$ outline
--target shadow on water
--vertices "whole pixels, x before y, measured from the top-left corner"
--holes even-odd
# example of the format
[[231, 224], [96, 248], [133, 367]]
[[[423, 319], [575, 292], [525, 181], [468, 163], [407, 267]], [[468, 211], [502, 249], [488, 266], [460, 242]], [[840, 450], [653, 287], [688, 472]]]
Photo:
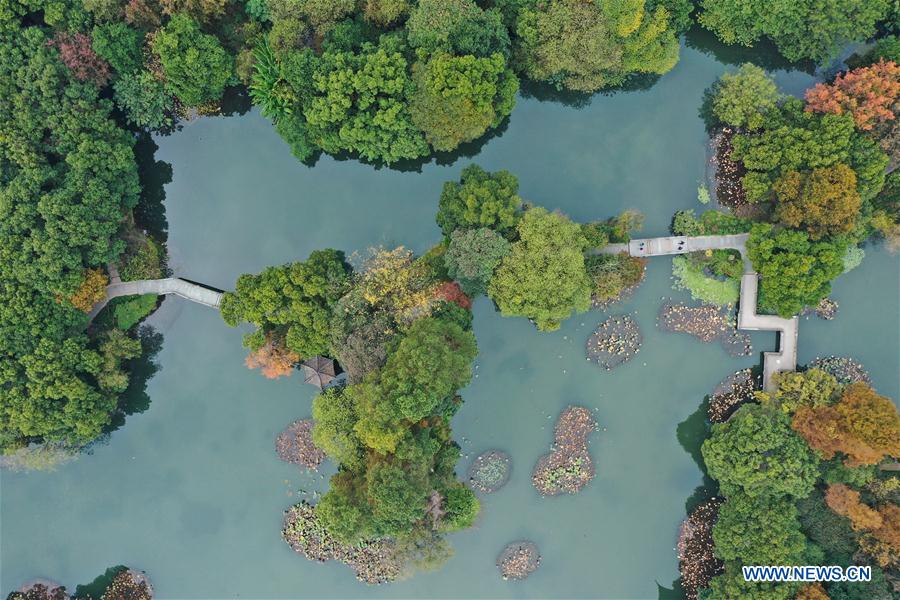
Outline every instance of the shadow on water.
[[774, 44], [768, 39], [762, 39], [750, 47], [738, 45], [728, 45], [719, 40], [714, 33], [696, 24], [685, 34], [685, 42], [688, 47], [714, 57], [718, 61], [730, 65], [738, 65], [748, 62], [755, 64], [769, 71], [779, 70], [790, 71], [798, 71], [810, 74], [814, 74], [816, 66], [814, 62], [810, 61], [790, 62], [780, 54]]
[[707, 418], [710, 398], [706, 396], [696, 411], [690, 415], [683, 421], [677, 425], [676, 436], [681, 446], [689, 454], [703, 474], [703, 483], [697, 487], [687, 501], [685, 507], [686, 513], [690, 513], [701, 503], [715, 496], [718, 490], [715, 481], [710, 478], [707, 472], [701, 451], [701, 446], [710, 433], [710, 424]]
[[172, 164], [162, 161], [156, 160], [155, 156], [158, 146], [148, 132], [141, 132], [138, 136], [134, 149], [142, 191], [138, 204], [133, 210], [134, 217], [138, 226], [144, 229], [156, 239], [164, 244], [167, 239], [168, 235], [168, 224], [165, 211], [165, 186], [172, 182], [173, 174]]
[[126, 417], [144, 412], [149, 408], [151, 399], [147, 391], [147, 385], [149, 381], [161, 368], [155, 360], [163, 345], [163, 335], [147, 324], [138, 329], [138, 336], [141, 342], [142, 352], [140, 357], [128, 363], [127, 368], [130, 374], [129, 386], [119, 399], [118, 409], [114, 415], [105, 433], [105, 437], [125, 424]]
[[117, 565], [109, 568], [102, 574], [89, 583], [76, 586], [75, 592], [72, 596], [73, 600], [99, 600], [112, 582], [116, 575], [128, 569], [128, 567], [121, 565]]

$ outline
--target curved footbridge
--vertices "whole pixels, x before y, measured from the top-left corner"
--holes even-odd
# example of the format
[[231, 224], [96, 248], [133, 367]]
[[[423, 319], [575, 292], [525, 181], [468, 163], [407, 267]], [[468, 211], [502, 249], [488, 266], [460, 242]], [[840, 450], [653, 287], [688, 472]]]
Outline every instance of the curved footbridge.
[[620, 253], [624, 252], [636, 257], [645, 257], [686, 254], [691, 252], [720, 249], [732, 249], [740, 252], [744, 265], [744, 273], [741, 280], [738, 319], [737, 327], [742, 330], [759, 331], [776, 331], [780, 340], [778, 352], [764, 352], [763, 382], [765, 391], [773, 391], [774, 387], [773, 375], [781, 371], [795, 371], [797, 362], [798, 327], [799, 321], [797, 316], [787, 319], [771, 315], [761, 315], [756, 313], [757, 303], [759, 276], [752, 268], [746, 249], [747, 233], [738, 235], [698, 236], [691, 237], [683, 236], [663, 237], [631, 240], [628, 244], [611, 244], [599, 250], [600, 253]]
[[223, 292], [211, 287], [180, 278], [171, 278], [122, 282], [114, 279], [112, 283], [107, 286], [105, 298], [94, 307], [89, 315], [89, 321], [93, 319], [106, 305], [113, 298], [126, 296], [151, 294], [158, 295], [175, 295], [212, 308], [218, 309], [221, 303]]
[[[738, 330], [775, 331], [779, 333], [779, 351], [764, 353], [764, 386], [766, 390], [773, 390], [773, 374], [780, 371], [792, 371], [796, 369], [797, 353], [798, 318], [785, 319], [777, 316], [757, 314], [758, 274], [753, 271], [745, 247], [749, 234], [714, 236], [681, 236], [639, 239], [632, 240], [627, 244], [611, 244], [594, 252], [614, 254], [625, 252], [632, 256], [639, 257], [678, 255], [698, 251], [721, 249], [739, 250], [745, 265], [740, 290], [740, 309], [738, 315]], [[173, 278], [120, 282], [117, 271], [107, 288], [105, 298], [94, 307], [89, 316], [91, 321], [111, 299], [118, 297], [149, 294], [160, 295], [175, 295], [218, 310], [222, 301], [223, 291], [181, 278]]]

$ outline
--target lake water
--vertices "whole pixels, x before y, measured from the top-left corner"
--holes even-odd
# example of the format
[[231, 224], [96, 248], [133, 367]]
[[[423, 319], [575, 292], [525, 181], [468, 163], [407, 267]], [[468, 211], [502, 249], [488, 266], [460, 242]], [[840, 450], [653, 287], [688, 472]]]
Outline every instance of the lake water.
[[[659, 257], [650, 264], [646, 281], [629, 301], [607, 314], [632, 314], [644, 332], [644, 346], [637, 358], [609, 374], [585, 361], [584, 343], [605, 314], [594, 312], [570, 318], [557, 333], [539, 334], [525, 319], [503, 319], [483, 297], [474, 306], [479, 353], [475, 380], [462, 392], [466, 402], [452, 426], [465, 455], [457, 472], [464, 473], [474, 455], [494, 447], [512, 454], [513, 476], [506, 488], [485, 498], [478, 525], [451, 538], [457, 554], [441, 569], [395, 584], [372, 588], [358, 582], [344, 565], [309, 563], [280, 540], [282, 511], [298, 500], [298, 490], [326, 489], [330, 468], [312, 476], [276, 459], [273, 439], [291, 420], [308, 417], [314, 390], [297, 376], [273, 382], [244, 368], [240, 332], [226, 327], [214, 311], [172, 298], [149, 321], [165, 336], [157, 373], [146, 389], [152, 402], [92, 453], [51, 473], [0, 474], [0, 592], [5, 593], [33, 577], [50, 577], [72, 588], [121, 563], [149, 572], [159, 598], [442, 597], [469, 598], [546, 597], [655, 598], [677, 578], [675, 540], [688, 498], [702, 481], [701, 471], [675, 434], [717, 382], [737, 369], [759, 364], [760, 356], [730, 359], [720, 347], [656, 329], [655, 318], [662, 298], [688, 299], [671, 290], [671, 260]], [[674, 210], [697, 208], [696, 187], [704, 175], [706, 135], [697, 113], [703, 90], [728, 68], [713, 56], [685, 47], [679, 65], [648, 90], [595, 97], [585, 108], [521, 98], [504, 133], [486, 142], [472, 157], [407, 173], [323, 157], [312, 169], [296, 162], [269, 123], [254, 111], [240, 117], [199, 119], [174, 135], [157, 139], [157, 158], [173, 165], [173, 181], [165, 189], [172, 266], [178, 275], [228, 289], [240, 273], [305, 257], [315, 248], [336, 247], [353, 253], [374, 245], [403, 245], [422, 252], [440, 239], [434, 218], [441, 186], [473, 160], [489, 170], [505, 168], [519, 176], [522, 197], [585, 222], [636, 207], [646, 215], [645, 235], [664, 235]], [[898, 398], [899, 260], [878, 248], [869, 248], [864, 265], [836, 281], [834, 295], [841, 307], [836, 321], [804, 320], [800, 328], [800, 363], [831, 353], [853, 356], [867, 365], [880, 392]], [[591, 407], [601, 428], [590, 443], [598, 474], [583, 491], [572, 497], [541, 498], [531, 485], [530, 472], [537, 459], [549, 449], [556, 415], [569, 403]], [[508, 541], [534, 539], [543, 554], [542, 566], [525, 582], [503, 582], [493, 563]], [[782, 88], [797, 93], [811, 84], [812, 75], [777, 71]], [[755, 352], [774, 349], [775, 335], [753, 335]]]

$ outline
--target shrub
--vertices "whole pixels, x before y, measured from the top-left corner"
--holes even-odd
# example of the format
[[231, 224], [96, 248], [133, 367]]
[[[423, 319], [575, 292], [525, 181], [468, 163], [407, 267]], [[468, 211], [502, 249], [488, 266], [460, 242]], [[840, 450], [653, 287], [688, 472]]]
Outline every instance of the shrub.
[[147, 294], [127, 299], [116, 304], [114, 311], [116, 321], [119, 328], [127, 331], [155, 310], [157, 302], [157, 296], [152, 294]]

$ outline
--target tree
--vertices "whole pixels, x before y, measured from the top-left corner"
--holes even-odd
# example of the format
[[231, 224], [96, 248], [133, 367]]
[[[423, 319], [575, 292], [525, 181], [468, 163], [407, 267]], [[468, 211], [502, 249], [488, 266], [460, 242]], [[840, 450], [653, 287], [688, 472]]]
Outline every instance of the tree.
[[826, 564], [830, 564], [846, 566], [852, 563], [852, 558], [858, 549], [858, 535], [851, 527], [848, 519], [834, 512], [826, 505], [823, 493], [816, 488], [807, 498], [802, 499], [797, 502], [797, 507], [799, 511], [802, 530], [812, 544], [820, 546], [825, 554]]
[[197, 22], [191, 18], [182, 14], [175, 14], [157, 34], [152, 45], [154, 51], [159, 57], [165, 75], [168, 88], [183, 102], [190, 107], [219, 99], [233, 72], [233, 59], [226, 51], [216, 37], [202, 32]]
[[[411, 122], [407, 106], [406, 94], [410, 84], [407, 60], [401, 52], [404, 48], [395, 38], [383, 38], [379, 46], [364, 42], [359, 52], [326, 52], [315, 63], [311, 81], [311, 89], [302, 89], [300, 96], [307, 95], [309, 99], [303, 105], [307, 134], [324, 151], [333, 154], [345, 151], [356, 153], [368, 160], [392, 163], [402, 159], [412, 159], [429, 154], [428, 145], [419, 129]], [[305, 88], [307, 83], [288, 76], [292, 85]]]
[[763, 3], [752, 0], [701, 0], [698, 20], [700, 24], [714, 32], [724, 43], [751, 46], [763, 37], [771, 39], [784, 57], [791, 61], [809, 59], [820, 62], [832, 57], [848, 42], [865, 40], [875, 32], [875, 24], [887, 16], [889, 4], [888, 0], [843, 0], [831, 2], [819, 2], [815, 0], [777, 0]]
[[740, 563], [735, 560], [726, 564], [724, 573], [713, 578], [707, 591], [703, 592], [701, 597], [705, 600], [731, 600], [739, 598], [750, 600], [793, 600], [801, 584], [790, 582], [779, 583], [763, 582], [749, 582], [744, 579]]
[[122, 22], [114, 22], [95, 26], [92, 31], [92, 47], [95, 53], [109, 64], [118, 76], [134, 73], [143, 67], [142, 51], [143, 37], [139, 31]]
[[451, 396], [455, 390], [465, 386], [470, 381], [472, 373], [471, 364], [477, 353], [475, 338], [471, 332], [463, 331], [458, 325], [432, 318], [424, 318], [415, 322], [395, 350], [389, 357], [380, 377], [379, 390], [385, 401], [389, 403], [391, 416], [396, 419], [404, 419], [415, 422], [431, 414], [440, 402]]
[[445, 490], [443, 507], [446, 512], [443, 518], [440, 530], [445, 531], [457, 531], [471, 527], [474, 523], [480, 511], [480, 502], [472, 490], [462, 484], [457, 484]]
[[798, 512], [791, 499], [784, 496], [754, 498], [740, 492], [729, 497], [719, 510], [718, 519], [712, 529], [716, 556], [727, 561], [736, 560], [746, 565], [776, 565], [799, 564], [806, 551], [806, 538], [800, 530]]
[[354, 430], [355, 425], [358, 419], [357, 415], [356, 400], [353, 394], [353, 385], [345, 388], [335, 387], [327, 389], [314, 398], [312, 406], [314, 425], [312, 432], [313, 443], [337, 463], [352, 468], [360, 465], [362, 457], [362, 446]]
[[105, 274], [98, 269], [86, 269], [81, 283], [78, 288], [69, 300], [74, 307], [83, 312], [89, 313], [97, 303], [103, 300], [106, 296], [106, 288], [109, 281]]
[[793, 414], [800, 406], [816, 407], [832, 404], [837, 398], [840, 386], [836, 379], [831, 375], [821, 370], [813, 368], [802, 372], [776, 372], [772, 378], [776, 388], [775, 393], [757, 392], [756, 397], [764, 405], [771, 406], [780, 410], [786, 414]]
[[701, 450], [709, 475], [718, 481], [723, 494], [728, 497], [741, 492], [752, 498], [787, 495], [802, 498], [809, 494], [817, 477], [817, 466], [818, 460], [803, 440], [791, 430], [789, 418], [785, 415], [754, 404], [746, 404], [740, 408], [725, 422], [712, 425], [712, 436], [704, 442]]
[[427, 491], [427, 480], [417, 477], [415, 473], [388, 463], [376, 465], [368, 470], [366, 474], [368, 497], [372, 504], [372, 512], [379, 534], [392, 535], [410, 530], [411, 525], [423, 517]]
[[445, 257], [446, 264], [451, 277], [459, 281], [464, 291], [472, 297], [485, 292], [496, 268], [505, 256], [509, 254], [511, 247], [509, 242], [491, 229], [483, 227], [476, 229], [456, 229], [450, 235], [450, 242]]
[[268, 335], [263, 346], [251, 351], [245, 359], [246, 366], [251, 369], [260, 368], [263, 375], [269, 379], [276, 379], [283, 376], [290, 376], [300, 360], [300, 355], [287, 349], [282, 341], [277, 339], [272, 335]]
[[806, 110], [837, 114], [851, 113], [858, 128], [868, 131], [873, 129], [877, 123], [896, 119], [893, 107], [900, 99], [900, 65], [892, 61], [886, 62], [882, 60], [872, 65], [852, 70], [838, 75], [832, 84], [819, 83], [806, 92]]
[[409, 11], [409, 2], [406, 0], [366, 0], [364, 11], [365, 18], [377, 25], [384, 27], [388, 26], [400, 19], [405, 14]]
[[101, 58], [97, 54], [92, 47], [92, 42], [90, 37], [81, 32], [71, 33], [60, 32], [56, 34], [51, 41], [51, 45], [59, 50], [60, 57], [65, 65], [69, 68], [75, 78], [81, 81], [91, 82], [98, 87], [103, 87], [109, 79], [109, 65]]
[[839, 240], [828, 242], [812, 242], [807, 233], [787, 230], [775, 230], [771, 225], [758, 224], [753, 227], [747, 243], [748, 254], [754, 268], [761, 276], [760, 304], [764, 309], [773, 310], [783, 317], [789, 317], [800, 312], [803, 306], [814, 306], [831, 292], [830, 281], [843, 272], [842, 258], [846, 249], [846, 242]]
[[814, 584], [808, 584], [801, 588], [796, 596], [795, 600], [831, 600], [821, 583], [816, 583]]
[[763, 125], [766, 113], [776, 109], [781, 96], [773, 79], [761, 68], [751, 63], [744, 63], [736, 73], [727, 73], [722, 75], [715, 85], [712, 106], [713, 113], [719, 120], [728, 125], [756, 129]]
[[238, 279], [235, 291], [224, 295], [221, 306], [221, 314], [226, 323], [233, 327], [244, 321], [257, 325], [258, 329], [244, 338], [245, 344], [253, 350], [258, 350], [265, 344], [269, 335], [283, 336], [287, 349], [303, 358], [327, 353], [329, 348], [331, 309], [348, 288], [351, 268], [345, 260], [343, 252], [327, 249], [312, 252], [306, 261], [266, 269], [258, 275], [243, 274]]
[[855, 228], [861, 205], [861, 200], [857, 189], [855, 172], [845, 164], [839, 163], [832, 166], [815, 169], [808, 173], [789, 171], [773, 184], [776, 200], [775, 217], [789, 227], [802, 228], [808, 232], [811, 239], [815, 240], [850, 232]]
[[414, 48], [422, 48], [430, 52], [448, 52], [462, 55], [489, 56], [494, 53], [508, 54], [510, 42], [507, 29], [503, 26], [499, 11], [494, 10], [484, 11], [472, 0], [420, 0], [412, 11], [406, 26], [410, 45]]
[[664, 74], [677, 64], [679, 49], [678, 39], [671, 24], [668, 10], [660, 3], [649, 9], [642, 0], [621, 0], [599, 3], [576, 0], [551, 0], [544, 2], [524, 3], [518, 12], [515, 27], [517, 45], [515, 55], [520, 68], [527, 77], [576, 91], [591, 92], [604, 88], [623, 84], [629, 75], [635, 73]]
[[586, 270], [583, 252], [587, 244], [579, 226], [561, 214], [551, 213], [542, 208], [533, 208], [526, 212], [517, 229], [519, 240], [512, 245], [511, 252], [502, 261], [488, 287], [489, 294], [505, 316], [524, 316], [533, 320], [540, 331], [551, 331], [557, 329], [562, 319], [566, 318], [574, 311], [585, 311], [590, 305], [592, 284]]
[[778, 111], [770, 111], [758, 132], [734, 135], [732, 157], [748, 170], [741, 182], [751, 203], [771, 199], [773, 184], [781, 177], [792, 170], [801, 172], [842, 163], [851, 167], [856, 173], [858, 190], [863, 201], [869, 200], [877, 194], [884, 185], [884, 170], [888, 160], [875, 141], [855, 129], [852, 118], [848, 115], [822, 114], [806, 111], [800, 99], [787, 98]]
[[449, 238], [453, 231], [460, 228], [489, 228], [501, 235], [506, 234], [515, 227], [519, 217], [517, 213], [522, 201], [518, 194], [518, 179], [508, 171], [488, 172], [473, 164], [463, 169], [459, 183], [455, 182], [446, 182], [442, 191], [436, 220], [445, 236]]
[[829, 485], [825, 495], [825, 501], [829, 508], [836, 513], [849, 519], [853, 529], [857, 531], [876, 529], [882, 525], [882, 519], [880, 514], [860, 501], [860, 493], [842, 484]]
[[430, 278], [425, 263], [413, 260], [412, 252], [401, 246], [389, 251], [381, 249], [372, 251], [357, 282], [357, 288], [370, 310], [385, 311], [394, 322], [407, 324], [430, 313], [435, 300], [432, 288], [434, 281]]
[[174, 103], [171, 96], [167, 90], [165, 83], [158, 80], [150, 72], [144, 70], [134, 73], [127, 73], [120, 75], [113, 85], [116, 103], [125, 111], [129, 122], [139, 127], [145, 127], [156, 130], [168, 127], [173, 124]]
[[425, 133], [425, 138], [434, 149], [442, 151], [451, 151], [462, 143], [476, 139], [485, 133], [489, 127], [496, 127], [513, 109], [518, 88], [518, 80], [513, 72], [506, 67], [506, 60], [499, 52], [483, 59], [470, 55], [458, 57], [442, 52], [432, 55], [426, 63], [417, 63], [413, 68], [413, 81], [417, 89], [410, 101], [409, 109], [412, 122]]
[[845, 464], [852, 466], [875, 464], [885, 456], [900, 456], [900, 416], [891, 400], [878, 394], [864, 383], [855, 383], [846, 387], [839, 402], [833, 406], [801, 407], [794, 416], [792, 426], [806, 441], [826, 459], [831, 459], [837, 451], [846, 454], [848, 458]]
[[900, 507], [893, 503], [888, 503], [880, 507], [879, 514], [882, 522], [881, 526], [874, 529], [860, 539], [861, 549], [868, 554], [882, 567], [888, 569], [896, 569], [900, 562]]

